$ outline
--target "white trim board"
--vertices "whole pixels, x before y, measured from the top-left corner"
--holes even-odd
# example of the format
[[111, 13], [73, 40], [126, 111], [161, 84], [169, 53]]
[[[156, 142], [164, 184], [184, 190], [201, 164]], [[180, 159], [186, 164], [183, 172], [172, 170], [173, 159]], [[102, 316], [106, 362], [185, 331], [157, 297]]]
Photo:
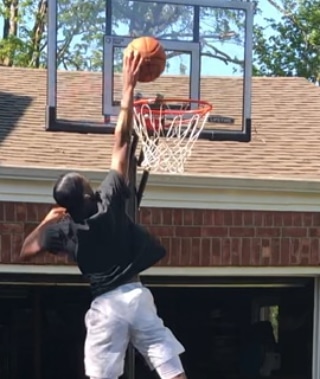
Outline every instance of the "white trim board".
[[[282, 180], [271, 178], [252, 178], [216, 176], [212, 177], [204, 176], [150, 175], [142, 205], [146, 207], [197, 209], [249, 210], [290, 211], [301, 211], [320, 212], [320, 181]], [[0, 197], [1, 201], [40, 203], [52, 203], [52, 183], [65, 169], [23, 169], [16, 167], [0, 167]], [[104, 177], [105, 172], [92, 172], [80, 171], [91, 179], [92, 183], [97, 187]]]
[[[316, 266], [312, 267], [154, 267], [147, 270], [141, 276], [188, 276], [193, 277], [200, 276], [233, 277], [255, 277], [259, 276], [280, 277], [313, 277], [320, 276], [320, 267]], [[0, 264], [0, 283], [1, 281], [1, 274], [23, 274], [46, 275], [80, 275], [79, 269], [75, 266], [51, 265], [30, 265], [8, 264]]]

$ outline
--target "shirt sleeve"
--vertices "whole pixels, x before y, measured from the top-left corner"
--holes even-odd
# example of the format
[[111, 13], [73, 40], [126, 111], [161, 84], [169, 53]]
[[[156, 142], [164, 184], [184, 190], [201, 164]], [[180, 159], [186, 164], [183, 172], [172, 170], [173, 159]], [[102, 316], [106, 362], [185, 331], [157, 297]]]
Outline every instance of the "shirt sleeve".
[[124, 206], [125, 200], [129, 198], [130, 194], [130, 191], [127, 185], [123, 176], [115, 170], [110, 170], [108, 174], [102, 183], [98, 192], [99, 192], [101, 200], [105, 208], [112, 207], [120, 207]]

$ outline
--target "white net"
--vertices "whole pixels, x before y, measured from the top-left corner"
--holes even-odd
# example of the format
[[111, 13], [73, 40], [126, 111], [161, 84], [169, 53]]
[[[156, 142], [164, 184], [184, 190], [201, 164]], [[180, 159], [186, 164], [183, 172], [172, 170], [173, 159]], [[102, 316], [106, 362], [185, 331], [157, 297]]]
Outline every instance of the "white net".
[[207, 103], [193, 101], [198, 105], [197, 109], [191, 109], [192, 100], [171, 100], [165, 99], [158, 103], [154, 100], [146, 101], [136, 101], [134, 109], [134, 129], [140, 141], [143, 154], [142, 168], [156, 172], [175, 173], [183, 173], [185, 169], [185, 164], [187, 160], [191, 155], [194, 144], [198, 139], [206, 123], [210, 111], [212, 107]]

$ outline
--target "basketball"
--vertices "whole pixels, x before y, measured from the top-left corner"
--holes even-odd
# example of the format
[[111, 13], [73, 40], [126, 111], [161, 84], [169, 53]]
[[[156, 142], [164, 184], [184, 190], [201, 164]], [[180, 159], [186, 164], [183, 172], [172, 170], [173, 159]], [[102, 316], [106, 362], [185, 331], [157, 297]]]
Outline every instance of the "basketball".
[[165, 68], [166, 62], [166, 55], [163, 47], [158, 40], [152, 37], [141, 37], [133, 40], [127, 47], [126, 51], [138, 51], [143, 59], [143, 62], [139, 74], [138, 81], [144, 83], [151, 82], [158, 78], [161, 75]]

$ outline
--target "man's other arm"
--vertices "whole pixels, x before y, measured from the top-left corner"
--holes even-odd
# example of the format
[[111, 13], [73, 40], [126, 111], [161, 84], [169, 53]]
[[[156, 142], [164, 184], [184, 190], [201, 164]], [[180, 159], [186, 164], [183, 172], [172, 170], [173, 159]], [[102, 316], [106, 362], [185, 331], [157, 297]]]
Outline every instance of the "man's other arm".
[[64, 208], [53, 208], [44, 219], [25, 239], [22, 246], [20, 253], [20, 260], [26, 260], [30, 259], [35, 256], [46, 251], [46, 250], [42, 244], [42, 236], [45, 231], [47, 226], [51, 224], [56, 222], [65, 216], [66, 212]]

